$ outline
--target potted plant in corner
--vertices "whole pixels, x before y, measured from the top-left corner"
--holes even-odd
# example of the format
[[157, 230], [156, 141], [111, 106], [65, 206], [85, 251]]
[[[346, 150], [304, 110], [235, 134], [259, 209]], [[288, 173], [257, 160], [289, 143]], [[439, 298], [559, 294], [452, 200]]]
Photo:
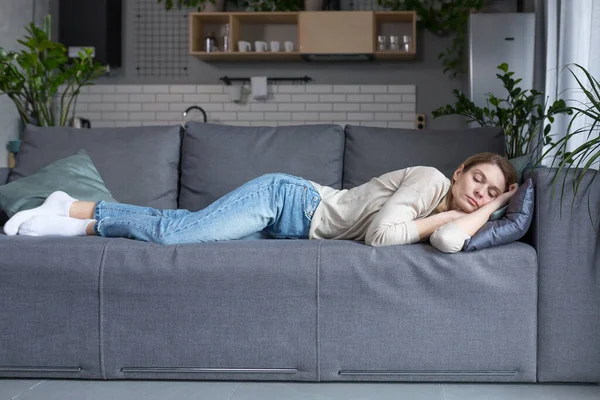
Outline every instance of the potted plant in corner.
[[[573, 110], [561, 99], [556, 100], [548, 107], [537, 100], [544, 94], [535, 90], [523, 90], [517, 86], [521, 79], [513, 79], [514, 72], [509, 72], [509, 65], [504, 63], [497, 67], [504, 73], [495, 75], [503, 82], [504, 87], [508, 93], [506, 98], [497, 97], [490, 93], [486, 95], [487, 106], [481, 107], [474, 104], [465, 94], [458, 90], [453, 91], [457, 101], [454, 105], [448, 105], [440, 107], [433, 111], [432, 115], [436, 118], [448, 115], [461, 115], [467, 117], [467, 123], [474, 122], [481, 126], [489, 126], [502, 127], [504, 131], [506, 140], [505, 145], [506, 154], [520, 174], [528, 166], [533, 165], [533, 161], [538, 145], [536, 141], [542, 144], [552, 144], [551, 126], [554, 121], [554, 116], [560, 114], [572, 114]], [[540, 129], [543, 136], [543, 140], [537, 141]]]
[[[575, 79], [578, 87], [574, 90], [584, 92], [587, 102], [579, 102], [571, 108], [575, 112], [569, 124], [566, 135], [556, 142], [551, 144], [537, 162], [540, 163], [553, 152], [552, 167], [556, 166], [557, 170], [553, 180], [554, 184], [562, 170], [568, 172], [574, 168], [573, 185], [574, 201], [581, 182], [587, 171], [594, 168], [594, 163], [600, 162], [600, 82], [589, 73], [585, 68], [578, 64], [573, 65], [583, 73], [586, 79], [582, 81], [572, 69], [568, 69]], [[572, 150], [568, 150], [575, 137], [585, 135], [585, 140]], [[561, 193], [561, 202], [564, 195], [564, 185], [569, 174], [565, 172]], [[583, 127], [574, 128], [575, 122], [580, 122], [581, 118], [584, 122]], [[599, 170], [595, 169], [592, 180], [597, 177]]]
[[[105, 72], [106, 68], [93, 59], [92, 52], [88, 49], [79, 53], [79, 58], [69, 59], [65, 45], [50, 41], [50, 15], [45, 18], [45, 28], [41, 29], [32, 22], [25, 28], [28, 34], [23, 39], [17, 41], [24, 47], [20, 52], [8, 51], [0, 48], [0, 95], [5, 94], [14, 102], [23, 125], [32, 124], [43, 126], [64, 126], [68, 123], [70, 111], [75, 111], [76, 101], [82, 87], [92, 85], [91, 80]], [[18, 149], [18, 143], [9, 143], [9, 150], [16, 153]]]

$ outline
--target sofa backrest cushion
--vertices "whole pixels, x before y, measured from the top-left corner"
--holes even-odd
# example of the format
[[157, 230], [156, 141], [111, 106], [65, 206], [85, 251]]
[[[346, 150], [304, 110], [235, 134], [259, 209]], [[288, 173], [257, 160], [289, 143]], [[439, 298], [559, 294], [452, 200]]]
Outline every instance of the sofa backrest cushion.
[[436, 130], [426, 131], [417, 130], [345, 125], [346, 143], [344, 161], [343, 188], [348, 189], [364, 183], [375, 177], [391, 171], [412, 166], [432, 166], [439, 170], [450, 179], [452, 174], [462, 162], [473, 154], [486, 151], [505, 155], [504, 134], [501, 128], [486, 127], [457, 130]]
[[50, 194], [58, 190], [64, 191], [76, 199], [90, 201], [104, 201], [115, 202], [89, 156], [83, 149], [72, 156], [58, 160], [42, 168], [35, 173], [28, 176], [0, 186], [0, 206], [9, 217], [20, 211], [31, 209], [40, 206]]
[[204, 208], [222, 196], [252, 179], [267, 173], [281, 172], [297, 176], [328, 186], [340, 189], [342, 176], [344, 143], [344, 133], [342, 127], [335, 125], [306, 125], [279, 127], [244, 127], [188, 122], [185, 127], [182, 151], [182, 170], [180, 199], [179, 208], [195, 211]]
[[2, 167], [4, 168], [0, 168], [0, 185], [5, 185], [3, 184], [8, 183], [8, 177], [10, 173], [11, 169], [6, 167]]
[[39, 127], [28, 125], [25, 130], [20, 148], [16, 158], [16, 166], [10, 173], [9, 182], [34, 174], [41, 168], [53, 162], [71, 155], [82, 149], [87, 152], [112, 195], [118, 202], [158, 208], [177, 208], [177, 202], [181, 135], [181, 126], [109, 128], [80, 129], [61, 127]]

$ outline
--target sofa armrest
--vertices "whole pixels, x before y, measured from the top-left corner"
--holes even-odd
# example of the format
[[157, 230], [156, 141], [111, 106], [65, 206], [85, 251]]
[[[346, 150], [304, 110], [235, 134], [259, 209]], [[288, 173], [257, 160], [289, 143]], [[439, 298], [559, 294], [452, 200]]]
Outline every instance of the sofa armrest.
[[7, 167], [0, 167], [0, 185], [5, 185], [3, 184], [7, 183], [9, 174], [11, 169]]
[[[577, 377], [586, 377], [595, 382], [600, 374], [600, 348], [597, 335], [600, 331], [600, 173], [594, 178], [595, 171], [588, 171], [583, 177], [577, 195], [573, 198], [573, 183], [577, 171], [561, 172], [553, 186], [552, 182], [558, 169], [538, 169], [529, 174], [535, 185], [536, 202], [531, 231], [531, 243], [537, 251], [539, 264], [538, 287], [538, 381], [572, 381]], [[561, 207], [561, 193], [563, 180], [566, 175], [566, 181]]]
[[[0, 167], [0, 186], [1, 186], [7, 183], [9, 174], [11, 169], [7, 167]], [[4, 226], [4, 225], [8, 219], [8, 217], [4, 211], [0, 207], [0, 227]], [[0, 234], [3, 234], [3, 230], [1, 228], [0, 230]]]

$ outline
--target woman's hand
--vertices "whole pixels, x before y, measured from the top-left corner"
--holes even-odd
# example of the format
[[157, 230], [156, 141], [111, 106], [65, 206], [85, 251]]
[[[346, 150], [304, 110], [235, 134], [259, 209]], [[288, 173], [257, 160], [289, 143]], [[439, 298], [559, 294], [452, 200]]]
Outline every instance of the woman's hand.
[[513, 184], [506, 193], [502, 194], [490, 202], [471, 213], [467, 213], [457, 210], [453, 210], [454, 216], [458, 218], [454, 220], [455, 224], [467, 234], [472, 236], [488, 221], [490, 216], [494, 211], [503, 207], [508, 203], [510, 199], [516, 192], [518, 188], [518, 184]]
[[515, 184], [513, 184], [509, 187], [509, 191], [503, 193], [493, 200], [492, 202], [495, 206], [495, 210], [499, 209], [507, 205], [512, 197], [516, 192], [518, 190], [519, 186], [516, 182]]

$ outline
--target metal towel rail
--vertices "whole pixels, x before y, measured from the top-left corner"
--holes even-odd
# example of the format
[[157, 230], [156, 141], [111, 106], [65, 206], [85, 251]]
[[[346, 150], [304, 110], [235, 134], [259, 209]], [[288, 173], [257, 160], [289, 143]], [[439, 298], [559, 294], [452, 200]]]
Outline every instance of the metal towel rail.
[[[301, 82], [306, 83], [312, 80], [312, 78], [305, 75], [306, 76], [300, 77], [279, 77], [267, 78], [267, 82], [272, 82], [287, 81], [296, 82], [300, 81]], [[231, 85], [233, 81], [234, 82], [250, 82], [250, 77], [232, 77], [224, 76], [218, 79], [222, 81], [227, 85]]]

